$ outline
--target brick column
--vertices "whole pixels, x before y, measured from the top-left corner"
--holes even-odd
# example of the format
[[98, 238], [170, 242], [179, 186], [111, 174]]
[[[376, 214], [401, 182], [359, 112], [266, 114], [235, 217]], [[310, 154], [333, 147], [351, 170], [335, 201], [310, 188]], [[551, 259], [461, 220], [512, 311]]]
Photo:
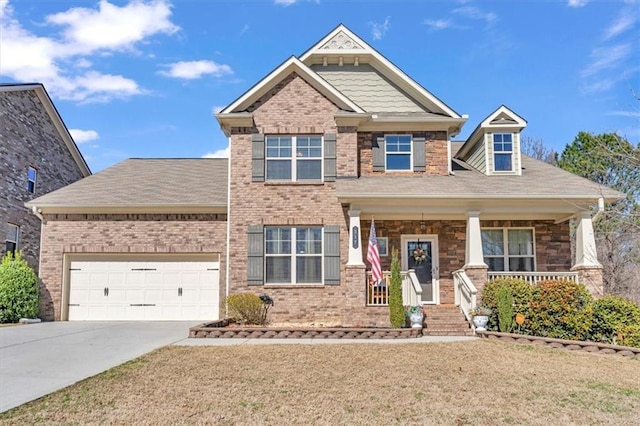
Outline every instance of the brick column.
[[603, 275], [603, 268], [596, 266], [586, 267], [588, 266], [574, 266], [570, 270], [578, 272], [578, 278], [580, 283], [584, 284], [588, 291], [596, 298], [601, 296], [604, 294]]
[[366, 266], [364, 265], [348, 265], [345, 269], [345, 299], [343, 319], [343, 326], [355, 326], [360, 321], [359, 317], [362, 312], [365, 305], [366, 283]]
[[478, 291], [477, 296], [477, 304], [480, 304], [482, 290], [488, 281], [488, 274], [487, 276], [488, 268], [485, 264], [485, 266], [478, 265], [476, 266], [464, 266], [465, 272], [471, 281]]

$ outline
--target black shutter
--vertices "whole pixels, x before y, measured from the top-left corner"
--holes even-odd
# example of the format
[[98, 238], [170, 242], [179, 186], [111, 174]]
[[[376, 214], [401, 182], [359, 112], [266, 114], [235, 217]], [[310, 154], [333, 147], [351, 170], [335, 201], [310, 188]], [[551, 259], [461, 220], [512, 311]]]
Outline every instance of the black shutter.
[[264, 227], [261, 225], [248, 226], [248, 248], [247, 271], [247, 285], [264, 285]]
[[265, 145], [264, 134], [252, 134], [252, 182], [261, 182], [265, 181]]
[[426, 169], [426, 163], [425, 156], [426, 158], [425, 137], [413, 137], [413, 171], [420, 172], [424, 172]]
[[328, 182], [335, 182], [337, 175], [337, 171], [336, 156], [337, 151], [336, 134], [334, 133], [324, 133], [324, 180]]
[[385, 171], [385, 139], [383, 135], [379, 134], [374, 134], [372, 137], [372, 147], [373, 167], [373, 171]]
[[339, 226], [333, 225], [328, 225], [324, 227], [324, 285], [340, 285], [341, 278], [340, 273], [341, 266], [340, 263], [340, 230]]

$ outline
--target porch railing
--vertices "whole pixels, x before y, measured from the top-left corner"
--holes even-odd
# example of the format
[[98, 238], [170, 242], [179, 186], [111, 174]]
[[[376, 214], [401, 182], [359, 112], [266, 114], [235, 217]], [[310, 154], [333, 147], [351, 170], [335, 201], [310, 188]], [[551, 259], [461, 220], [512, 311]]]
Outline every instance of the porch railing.
[[488, 280], [490, 281], [497, 278], [515, 278], [524, 280], [533, 285], [540, 281], [547, 280], [566, 280], [576, 282], [578, 282], [578, 272], [502, 272], [488, 271]]
[[[388, 306], [389, 300], [389, 285], [391, 278], [391, 271], [383, 271], [383, 279], [378, 283], [373, 282], [371, 272], [367, 271], [366, 296], [366, 302], [367, 306]], [[414, 271], [401, 271], [402, 284], [403, 306], [414, 306], [420, 304], [422, 290]]]
[[469, 311], [476, 306], [477, 300], [477, 290], [463, 269], [459, 269], [453, 273], [455, 304], [458, 305], [468, 321], [471, 321], [471, 316], [469, 315]]

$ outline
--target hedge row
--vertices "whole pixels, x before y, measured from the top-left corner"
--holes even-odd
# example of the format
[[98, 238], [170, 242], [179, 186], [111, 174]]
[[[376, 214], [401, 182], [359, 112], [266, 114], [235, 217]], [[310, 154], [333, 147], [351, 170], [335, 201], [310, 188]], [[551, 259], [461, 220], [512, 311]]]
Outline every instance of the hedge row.
[[[489, 330], [499, 330], [499, 320], [501, 309], [498, 296], [507, 289], [512, 296], [513, 316], [520, 314], [525, 318], [521, 325], [513, 324], [513, 330], [507, 330], [516, 333], [554, 338], [610, 343], [636, 347], [640, 347], [640, 306], [623, 298], [610, 295], [594, 300], [584, 285], [570, 281], [556, 280], [548, 280], [532, 285], [523, 280], [510, 278], [501, 278], [488, 282], [482, 292], [482, 304], [492, 310], [488, 326]], [[505, 308], [503, 303], [502, 307], [503, 315]]]

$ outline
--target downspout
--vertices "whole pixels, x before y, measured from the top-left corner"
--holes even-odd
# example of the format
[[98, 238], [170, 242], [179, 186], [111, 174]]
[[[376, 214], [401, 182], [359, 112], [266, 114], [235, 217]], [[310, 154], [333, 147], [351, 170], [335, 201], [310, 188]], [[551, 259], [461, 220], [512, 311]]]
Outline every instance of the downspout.
[[[231, 210], [231, 136], [228, 139], [229, 150], [228, 165], [228, 175], [227, 202], [227, 224], [226, 247], [225, 277], [225, 300], [230, 294], [230, 266], [229, 262], [230, 254], [230, 234], [231, 226], [230, 228]], [[225, 318], [226, 316], [226, 310], [227, 308], [225, 303]]]
[[40, 236], [39, 246], [38, 253], [39, 251], [38, 272], [38, 278], [41, 278], [42, 256], [42, 247], [43, 229], [45, 222], [45, 220], [42, 214], [42, 210], [36, 206], [32, 206], [31, 210], [34, 215], [40, 219], [41, 223]]
[[594, 216], [592, 218], [592, 222], [596, 220], [603, 214], [605, 209], [604, 198], [602, 197], [601, 196], [598, 200], [598, 209]]

